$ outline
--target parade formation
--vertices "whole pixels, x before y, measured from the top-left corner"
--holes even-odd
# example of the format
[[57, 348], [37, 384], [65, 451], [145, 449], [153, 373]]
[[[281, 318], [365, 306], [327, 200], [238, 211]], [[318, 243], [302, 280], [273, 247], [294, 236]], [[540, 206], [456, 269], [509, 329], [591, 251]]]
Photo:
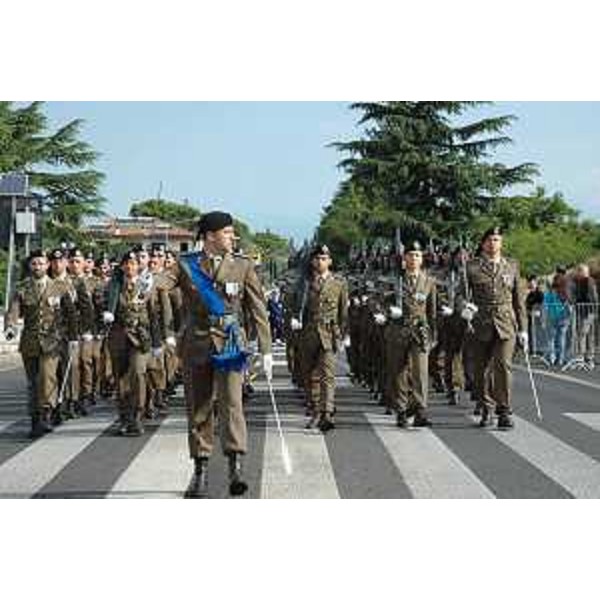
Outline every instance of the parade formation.
[[[304, 403], [307, 430], [316, 429], [325, 434], [336, 428], [336, 378], [341, 360], [346, 360], [352, 384], [366, 390], [399, 429], [436, 427], [428, 409], [430, 392], [445, 393], [448, 406], [463, 406], [468, 393], [480, 428], [514, 429], [512, 414], [512, 370], [516, 352], [527, 357], [541, 356], [534, 346], [541, 339], [535, 325], [539, 319], [515, 261], [503, 255], [503, 232], [498, 226], [487, 229], [473, 255], [464, 246], [442, 247], [433, 255], [419, 239], [403, 241], [397, 229], [392, 252], [368, 265], [358, 256], [346, 273], [335, 271], [331, 252], [325, 244], [315, 243], [274, 290], [266, 293], [254, 263], [237, 248], [232, 215], [217, 211], [204, 214], [197, 225], [197, 250], [177, 255], [163, 245], [130, 248], [117, 262], [65, 245], [47, 252], [36, 250], [28, 257], [28, 276], [18, 284], [5, 319], [5, 338], [14, 338], [22, 320], [19, 347], [28, 382], [32, 440], [49, 434], [65, 421], [87, 416], [101, 400], [115, 403], [115, 436], [138, 437], [144, 434], [145, 424], [169, 415], [169, 400], [182, 382], [188, 423], [188, 449], [195, 468], [185, 498], [209, 497], [208, 466], [217, 434], [228, 461], [229, 494], [236, 497], [247, 492], [242, 460], [249, 450], [244, 404], [249, 375], [257, 354], [268, 382], [273, 378], [272, 338], [285, 345], [289, 375]], [[587, 366], [595, 349], [596, 316], [587, 311], [592, 332], [576, 325], [583, 343]], [[586, 274], [581, 268], [573, 284], [580, 294]]]

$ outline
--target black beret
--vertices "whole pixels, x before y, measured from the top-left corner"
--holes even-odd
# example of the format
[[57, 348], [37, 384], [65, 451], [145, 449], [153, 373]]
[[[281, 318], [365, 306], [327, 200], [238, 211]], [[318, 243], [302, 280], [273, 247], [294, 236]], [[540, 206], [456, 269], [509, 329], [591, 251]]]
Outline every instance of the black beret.
[[46, 257], [47, 257], [46, 253], [41, 249], [37, 249], [30, 252], [28, 259], [31, 260], [35, 258]]
[[213, 212], [206, 213], [199, 219], [197, 227], [198, 235], [201, 236], [208, 232], [214, 232], [233, 225], [233, 218], [231, 214], [219, 211], [211, 211]]
[[65, 250], [61, 248], [54, 248], [50, 253], [50, 259], [52, 260], [65, 258]]
[[95, 266], [98, 267], [102, 266], [104, 264], [109, 264], [110, 266], [110, 262], [111, 262], [108, 256], [104, 256], [97, 258], [95, 261]]
[[310, 254], [311, 258], [317, 256], [321, 255], [325, 255], [330, 256], [330, 251], [329, 247], [325, 244], [318, 244], [312, 247]]
[[415, 251], [419, 252], [423, 252], [423, 247], [419, 241], [418, 240], [414, 240], [410, 242], [405, 246], [404, 251], [406, 253]]
[[124, 254], [121, 259], [121, 264], [123, 264], [131, 260], [138, 261], [138, 258], [136, 252], [132, 250], [127, 250]]
[[71, 248], [73, 249], [69, 250], [68, 256], [71, 260], [72, 259], [77, 257], [84, 258], [84, 254], [83, 253], [80, 249], [76, 248]]
[[94, 254], [93, 252], [89, 251], [85, 253], [85, 256], [86, 260], [91, 260], [93, 261], [95, 259]]
[[175, 257], [175, 254], [173, 250], [167, 249], [165, 251], [165, 256], [168, 257]]
[[494, 226], [487, 229], [483, 234], [480, 242], [484, 242], [488, 237], [496, 235], [498, 236], [502, 236], [503, 232], [502, 228], [498, 226]]
[[136, 244], [136, 245], [132, 247], [131, 251], [134, 252], [138, 253], [143, 252], [147, 252], [147, 247], [143, 244]]

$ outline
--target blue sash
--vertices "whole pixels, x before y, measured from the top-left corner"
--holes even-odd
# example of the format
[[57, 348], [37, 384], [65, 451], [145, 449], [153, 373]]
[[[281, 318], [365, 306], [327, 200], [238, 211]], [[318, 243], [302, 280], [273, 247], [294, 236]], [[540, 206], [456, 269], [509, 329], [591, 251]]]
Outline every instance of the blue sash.
[[223, 326], [227, 339], [221, 352], [212, 352], [211, 357], [211, 363], [217, 371], [242, 371], [246, 366], [249, 353], [242, 348], [238, 321], [235, 315], [227, 314], [226, 307], [223, 299], [215, 287], [214, 282], [200, 267], [199, 261], [200, 253], [191, 253], [180, 256], [180, 264], [190, 279], [207, 309], [212, 322], [221, 322]]

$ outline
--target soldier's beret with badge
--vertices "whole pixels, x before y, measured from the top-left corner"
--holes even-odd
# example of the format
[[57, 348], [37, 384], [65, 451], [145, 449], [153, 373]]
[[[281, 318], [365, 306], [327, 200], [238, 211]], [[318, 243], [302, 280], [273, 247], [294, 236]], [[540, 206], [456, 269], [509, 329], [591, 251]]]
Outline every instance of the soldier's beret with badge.
[[80, 249], [76, 248], [72, 248], [68, 253], [68, 257], [69, 259], [80, 258], [85, 258], [83, 253]]
[[56, 248], [50, 251], [50, 260], [59, 260], [65, 258], [66, 254], [65, 250], [61, 248]]
[[495, 226], [488, 228], [483, 234], [481, 240], [482, 243], [488, 238], [492, 236], [501, 236], [503, 235], [503, 231], [501, 227], [497, 226]]
[[136, 245], [132, 247], [131, 251], [138, 253], [147, 252], [147, 247], [142, 243], [138, 244], [136, 244]]
[[197, 232], [198, 236], [204, 235], [208, 232], [215, 232], [233, 225], [233, 218], [231, 214], [219, 211], [212, 211], [202, 215], [197, 224]]
[[36, 258], [47, 257], [46, 253], [41, 249], [36, 249], [29, 253], [28, 261]]
[[423, 247], [421, 243], [417, 240], [414, 240], [408, 243], [407, 243], [404, 249], [405, 254], [406, 253], [413, 252], [421, 252], [423, 251]]
[[94, 253], [90, 251], [89, 251], [85, 253], [85, 259], [88, 260], [94, 261], [95, 260]]
[[310, 254], [311, 258], [322, 255], [331, 256], [331, 253], [329, 247], [325, 244], [318, 244], [312, 247]]
[[132, 260], [137, 262], [138, 260], [137, 253], [133, 250], [127, 250], [123, 255], [120, 262], [121, 265]]

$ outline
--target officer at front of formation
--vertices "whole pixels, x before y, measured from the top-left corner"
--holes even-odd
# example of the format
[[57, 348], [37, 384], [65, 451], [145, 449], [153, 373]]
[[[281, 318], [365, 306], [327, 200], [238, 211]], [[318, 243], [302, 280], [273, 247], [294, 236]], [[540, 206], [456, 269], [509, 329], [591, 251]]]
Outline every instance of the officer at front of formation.
[[67, 336], [71, 353], [77, 352], [77, 334], [75, 312], [71, 286], [67, 280], [52, 279], [47, 275], [48, 263], [46, 255], [41, 251], [33, 251], [29, 258], [30, 276], [18, 284], [5, 319], [5, 335], [8, 340], [14, 338], [17, 320], [22, 317], [24, 324], [19, 347], [28, 381], [29, 395], [29, 406], [32, 423], [30, 437], [37, 438], [53, 430], [51, 422], [53, 412], [56, 407], [59, 387], [59, 365], [62, 353], [63, 333]]
[[322, 243], [311, 250], [310, 259], [311, 272], [305, 283], [306, 299], [300, 321], [293, 319], [291, 324], [294, 329], [301, 327], [302, 331], [299, 342], [303, 377], [308, 400], [308, 406], [312, 413], [307, 427], [317, 426], [324, 433], [334, 428], [336, 354], [342, 344], [346, 346], [350, 341], [347, 335], [348, 319], [348, 291], [345, 279], [331, 272], [332, 258], [328, 247]]
[[[520, 285], [518, 262], [502, 256], [502, 231], [498, 226], [487, 230], [481, 239], [481, 254], [468, 262], [466, 269], [466, 281], [460, 287], [462, 296], [460, 300], [461, 314], [464, 319], [472, 324], [473, 330], [472, 338], [474, 362], [474, 400], [482, 406], [480, 426], [484, 427], [491, 424], [491, 413], [494, 408], [498, 419], [498, 428], [510, 430], [514, 425], [511, 415], [512, 361], [517, 338], [522, 346], [527, 349], [528, 342], [526, 314], [523, 295]], [[494, 386], [487, 385], [489, 375], [493, 378]]]
[[[437, 337], [436, 326], [437, 297], [435, 280], [422, 270], [423, 258], [423, 247], [417, 240], [405, 246], [404, 260], [406, 267], [398, 292], [401, 298], [395, 297], [395, 305], [389, 306], [386, 333], [386, 357], [388, 372], [388, 400], [397, 415], [397, 426], [403, 428], [407, 427], [409, 417], [414, 415], [413, 427], [428, 427], [432, 425], [426, 413], [428, 402], [428, 354]], [[376, 323], [383, 324], [384, 320], [379, 314], [376, 318]]]
[[227, 212], [213, 211], [203, 215], [198, 224], [198, 236], [203, 242], [203, 251], [182, 254], [177, 265], [164, 274], [171, 286], [181, 288], [183, 321], [180, 347], [188, 418], [188, 438], [190, 455], [195, 465], [193, 478], [185, 494], [186, 498], [203, 498], [208, 496], [208, 463], [214, 447], [215, 401], [218, 409], [222, 449], [229, 462], [229, 493], [235, 496], [243, 495], [249, 487], [243, 477], [241, 457], [247, 452], [247, 428], [242, 399], [244, 373], [249, 355], [244, 331], [248, 325], [243, 319], [248, 316], [255, 324], [263, 368], [268, 379], [272, 378], [273, 363], [269, 322], [263, 291], [252, 260], [233, 254], [235, 238], [232, 216]]

